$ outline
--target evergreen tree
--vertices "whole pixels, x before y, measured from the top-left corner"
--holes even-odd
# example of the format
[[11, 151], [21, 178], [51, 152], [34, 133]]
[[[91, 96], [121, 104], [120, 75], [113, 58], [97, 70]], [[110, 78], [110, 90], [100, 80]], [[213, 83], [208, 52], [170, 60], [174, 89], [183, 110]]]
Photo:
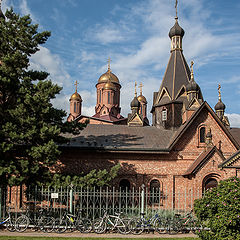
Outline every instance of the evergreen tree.
[[[29, 69], [30, 61], [30, 57], [39, 50], [39, 45], [44, 44], [50, 36], [50, 32], [46, 31], [38, 33], [38, 24], [32, 24], [31, 19], [29, 15], [21, 17], [11, 9], [6, 11], [6, 20], [2, 14], [0, 22], [0, 185], [38, 184], [50, 182], [54, 179], [51, 169], [56, 163], [60, 153], [57, 144], [63, 143], [67, 140], [61, 134], [68, 131], [77, 133], [83, 126], [75, 122], [71, 123], [63, 123], [63, 120], [66, 115], [65, 111], [54, 108], [51, 101], [61, 91], [61, 87], [51, 82], [48, 78], [48, 73]], [[109, 178], [104, 175], [105, 179]]]

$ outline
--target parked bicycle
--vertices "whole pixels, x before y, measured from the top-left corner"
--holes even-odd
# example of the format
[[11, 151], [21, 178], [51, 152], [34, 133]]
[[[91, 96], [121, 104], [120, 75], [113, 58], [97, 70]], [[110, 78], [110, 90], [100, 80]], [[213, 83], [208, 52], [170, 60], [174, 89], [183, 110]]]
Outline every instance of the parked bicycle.
[[0, 221], [0, 225], [2, 225], [6, 226], [7, 230], [11, 232], [14, 232], [16, 230], [15, 227], [15, 222], [12, 216], [11, 212], [11, 208], [9, 205], [8, 209], [7, 214], [6, 220], [5, 218], [1, 223]]
[[71, 231], [77, 230], [81, 232], [82, 233], [89, 233], [92, 229], [92, 221], [86, 218], [82, 218], [80, 217], [81, 211], [82, 210], [78, 211], [78, 215], [76, 215], [69, 213], [66, 210], [63, 214], [61, 218], [59, 218], [55, 219], [55, 226], [54, 228], [57, 233], [63, 233], [68, 229]]
[[32, 228], [32, 230], [36, 231], [40, 230], [44, 232], [52, 232], [54, 228], [54, 218], [46, 214], [44, 214], [44, 210], [42, 209], [41, 209], [37, 212], [34, 213], [32, 217], [28, 208], [25, 214], [23, 214], [17, 218], [15, 223], [15, 227], [18, 232], [23, 232], [28, 228]]
[[140, 218], [134, 218], [129, 221], [129, 226], [131, 233], [136, 234], [134, 235], [141, 234], [144, 230], [151, 231], [156, 231], [159, 233], [166, 233], [165, 222], [160, 216], [159, 214], [155, 214], [155, 215], [147, 219], [146, 217], [145, 219], [145, 215], [146, 214], [142, 213]]
[[194, 233], [202, 228], [200, 223], [199, 222], [193, 215], [193, 210], [191, 210], [191, 211], [184, 216], [183, 216], [180, 214], [175, 214], [174, 218], [173, 218], [168, 222], [169, 228], [169, 234], [175, 234], [180, 232], [185, 233], [192, 232]]
[[93, 231], [98, 234], [105, 233], [107, 229], [111, 230], [115, 230], [116, 229], [119, 233], [124, 234], [126, 234], [130, 232], [129, 228], [128, 227], [128, 219], [124, 219], [120, 217], [121, 213], [115, 213], [115, 215], [109, 215], [105, 210], [103, 217], [99, 218], [94, 220], [93, 225]]

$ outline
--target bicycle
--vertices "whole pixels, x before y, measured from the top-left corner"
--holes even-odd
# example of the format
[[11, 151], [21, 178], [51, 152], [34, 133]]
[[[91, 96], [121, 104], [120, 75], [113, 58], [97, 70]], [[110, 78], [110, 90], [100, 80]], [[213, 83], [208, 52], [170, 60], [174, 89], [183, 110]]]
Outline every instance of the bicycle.
[[11, 232], [13, 232], [17, 229], [15, 229], [15, 224], [12, 218], [11, 213], [11, 208], [9, 205], [7, 213], [7, 218], [1, 222], [0, 221], [0, 225], [2, 225], [6, 226], [7, 230]]
[[36, 213], [35, 212], [33, 217], [30, 217], [30, 213], [28, 208], [25, 214], [23, 214], [16, 219], [15, 227], [17, 232], [24, 232], [27, 228], [31, 227], [34, 231], [36, 231], [40, 230], [44, 232], [52, 232], [54, 228], [54, 218], [50, 216], [46, 215], [44, 215], [44, 210], [42, 209], [41, 208], [38, 212], [38, 217]]
[[80, 215], [81, 211], [78, 211], [78, 215], [71, 214], [66, 211], [65, 211], [62, 217], [63, 218], [57, 218], [55, 221], [55, 226], [54, 228], [56, 233], [64, 233], [67, 229], [71, 229], [69, 230], [73, 231], [76, 229], [82, 233], [89, 233], [92, 229], [92, 223], [89, 219], [85, 218], [80, 218]]
[[131, 233], [137, 235], [141, 234], [144, 230], [152, 231], [156, 231], [159, 233], [166, 233], [164, 232], [163, 223], [164, 223], [158, 214], [156, 214], [147, 220], [144, 216], [146, 214], [142, 213], [140, 218], [134, 218], [129, 221], [129, 225]]
[[93, 231], [98, 234], [105, 233], [107, 229], [107, 225], [108, 226], [112, 227], [110, 229], [112, 230], [117, 229], [118, 232], [122, 234], [126, 234], [130, 232], [128, 229], [127, 222], [129, 220], [125, 220], [121, 218], [120, 217], [121, 213], [115, 213], [115, 215], [109, 215], [105, 210], [103, 217], [96, 219], [93, 222]]
[[185, 215], [187, 216], [182, 217], [180, 220], [181, 224], [180, 231], [183, 232], [187, 232], [191, 231], [191, 232], [195, 233], [196, 231], [201, 229], [201, 225], [197, 219], [195, 218], [194, 218], [193, 214], [193, 210], [190, 211], [190, 212]]

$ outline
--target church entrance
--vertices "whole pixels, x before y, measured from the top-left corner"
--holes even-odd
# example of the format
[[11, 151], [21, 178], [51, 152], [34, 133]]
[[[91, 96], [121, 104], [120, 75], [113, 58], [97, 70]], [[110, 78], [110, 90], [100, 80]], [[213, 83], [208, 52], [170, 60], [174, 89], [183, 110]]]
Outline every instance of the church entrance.
[[119, 187], [122, 191], [126, 191], [130, 189], [130, 184], [129, 180], [125, 179], [122, 179], [119, 184]]
[[208, 178], [204, 181], [203, 186], [203, 191], [205, 191], [211, 188], [217, 187], [218, 183], [216, 179], [211, 177], [209, 178]]

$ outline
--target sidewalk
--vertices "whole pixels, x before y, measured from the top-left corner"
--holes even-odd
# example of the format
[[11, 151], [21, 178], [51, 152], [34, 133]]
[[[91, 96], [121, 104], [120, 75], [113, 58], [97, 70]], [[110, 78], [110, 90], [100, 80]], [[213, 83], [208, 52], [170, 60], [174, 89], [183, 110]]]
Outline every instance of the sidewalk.
[[27, 231], [22, 233], [14, 232], [10, 232], [6, 230], [0, 230], [0, 236], [14, 236], [43, 237], [68, 237], [87, 238], [124, 238], [122, 239], [131, 238], [175, 238], [194, 237], [198, 238], [197, 237], [196, 235], [191, 233], [185, 234], [175, 234], [175, 235], [152, 233], [146, 233], [139, 235], [135, 235], [131, 234], [125, 235], [117, 233], [99, 234], [92, 233], [84, 234], [78, 232], [74, 232], [70, 233], [69, 232], [61, 234], [53, 233], [45, 233], [41, 232]]

